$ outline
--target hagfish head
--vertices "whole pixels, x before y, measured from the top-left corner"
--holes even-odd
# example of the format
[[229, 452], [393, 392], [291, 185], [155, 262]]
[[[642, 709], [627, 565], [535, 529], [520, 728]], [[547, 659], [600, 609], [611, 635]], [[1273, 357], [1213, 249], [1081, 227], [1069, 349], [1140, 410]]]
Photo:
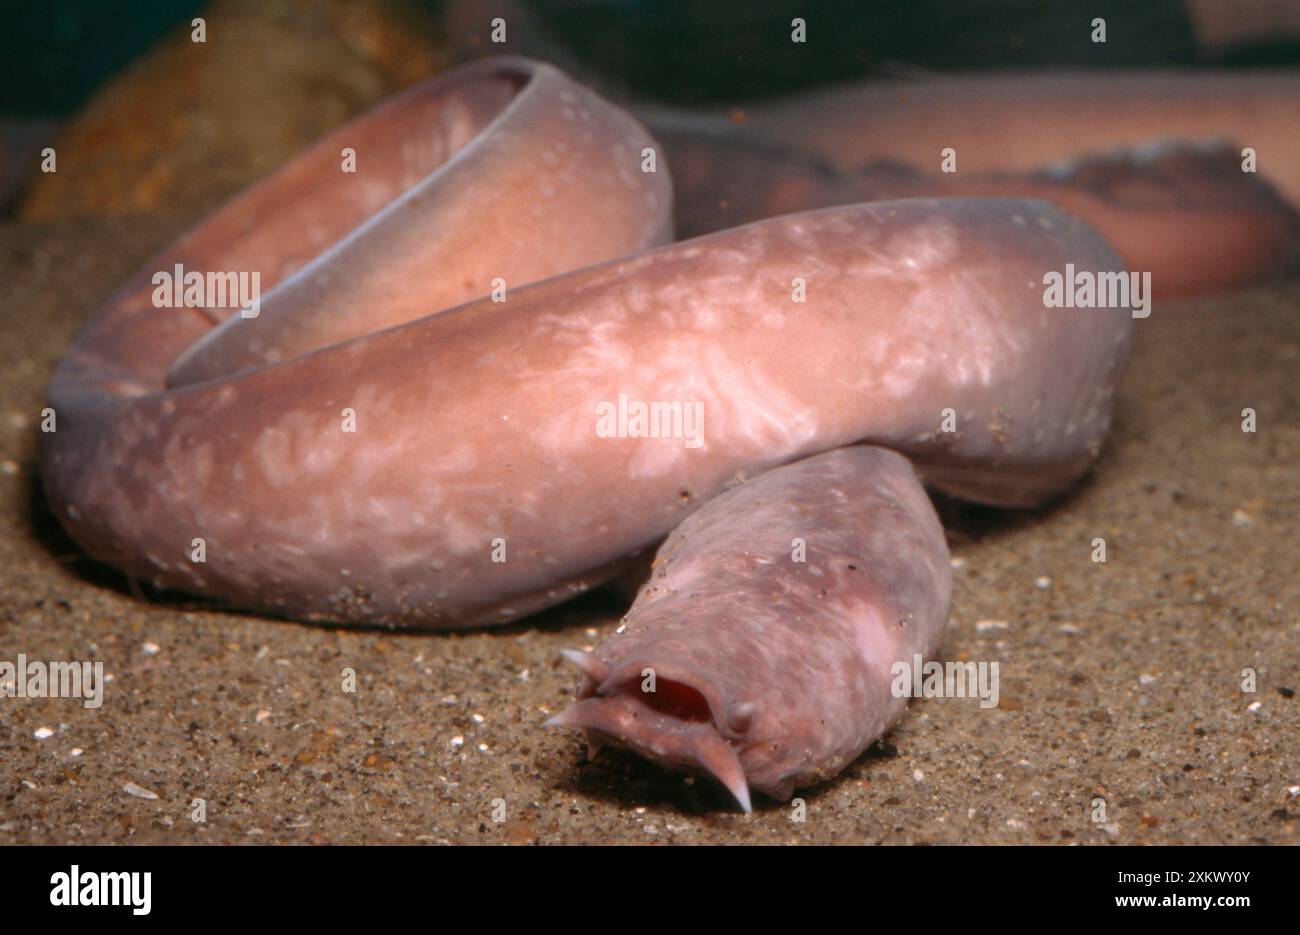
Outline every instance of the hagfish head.
[[704, 773], [723, 784], [746, 813], [752, 810], [749, 787], [738, 749], [744, 742], [756, 711], [753, 703], [729, 702], [697, 672], [666, 670], [649, 662], [627, 661], [615, 668], [592, 654], [566, 651], [564, 655], [584, 672], [577, 700], [570, 708], [547, 721], [545, 725], [583, 728], [595, 748], [602, 742], [616, 743], [666, 767]]

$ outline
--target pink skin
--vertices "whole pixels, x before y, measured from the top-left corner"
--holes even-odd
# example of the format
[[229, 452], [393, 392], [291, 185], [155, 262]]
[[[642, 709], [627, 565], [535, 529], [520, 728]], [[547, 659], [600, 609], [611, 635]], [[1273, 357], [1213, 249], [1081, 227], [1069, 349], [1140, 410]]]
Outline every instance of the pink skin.
[[[976, 127], [955, 130], [951, 140], [964, 139], [970, 144], [957, 150], [957, 173], [938, 172], [939, 157], [920, 162], [896, 162], [897, 144], [864, 121], [855, 151], [873, 155], [852, 167], [834, 163], [813, 144], [821, 138], [760, 133], [769, 123], [762, 112], [738, 126], [726, 118], [651, 111], [645, 115], [656, 135], [665, 142], [675, 173], [678, 235], [706, 233], [782, 213], [856, 202], [919, 197], [1037, 197], [1085, 220], [1114, 246], [1129, 270], [1151, 272], [1154, 289], [1163, 297], [1222, 291], [1285, 273], [1296, 266], [1300, 241], [1300, 216], [1278, 190], [1299, 194], [1290, 183], [1294, 159], [1275, 160], [1271, 169], [1257, 174], [1241, 172], [1240, 146], [1217, 142], [1147, 144], [1074, 158], [1029, 172], [970, 170], [971, 154], [986, 152], [993, 140], [972, 138]], [[841, 93], [801, 100], [793, 115], [807, 116], [843, 105]], [[1299, 87], [1291, 97], [1293, 109], [1300, 108]], [[1214, 124], [1197, 123], [1202, 132], [1211, 132]]]
[[839, 170], [851, 170], [883, 160], [910, 165], [927, 173], [938, 172], [943, 148], [956, 149], [959, 173], [1030, 173], [1089, 154], [1140, 148], [1154, 142], [1226, 140], [1257, 151], [1259, 172], [1293, 206], [1300, 205], [1300, 127], [1294, 117], [1300, 104], [1300, 74], [1294, 72], [1216, 71], [1170, 72], [1112, 70], [1080, 72], [1036, 72], [1031, 75], [989, 73], [874, 82], [809, 93], [754, 110], [745, 124], [758, 137], [788, 146], [794, 140]]
[[[614, 636], [591, 655], [570, 656], [584, 671], [575, 705], [548, 723], [587, 728], [594, 741], [613, 740], [665, 764], [703, 770], [719, 779], [748, 812], [751, 787], [777, 798], [840, 772], [903, 713], [907, 699], [891, 694], [892, 665], [934, 655], [948, 618], [952, 574], [942, 527], [910, 463], [895, 451], [852, 445], [776, 468], [711, 500], [677, 527], [659, 550], [653, 572]], [[654, 692], [647, 691], [646, 672], [654, 672]], [[795, 543], [802, 542], [807, 554], [798, 557]]]
[[[675, 529], [629, 619], [629, 631], [585, 658], [584, 700], [566, 718], [670, 763], [714, 771], [746, 805], [750, 786], [776, 796], [837, 771], [900, 715], [902, 701], [881, 695], [880, 666], [905, 652], [933, 653], [947, 612], [947, 572], [938, 528], [901, 451], [929, 485], [981, 502], [1021, 507], [1046, 501], [1086, 472], [1101, 448], [1134, 327], [1128, 309], [1054, 309], [1042, 302], [1045, 272], [1120, 270], [1120, 258], [1089, 226], [1041, 201], [1008, 198], [888, 201], [782, 216], [668, 246], [669, 175], [642, 171], [644, 149], [658, 146], [635, 121], [546, 65], [495, 58], [423, 84], [329, 137], [158, 255], [92, 318], [59, 366], [50, 391], [59, 429], [45, 436], [42, 473], [52, 508], [86, 551], [153, 583], [299, 619], [428, 628], [461, 627], [513, 620], [603, 582]], [[243, 320], [230, 309], [155, 309], [151, 276], [178, 263], [190, 271], [260, 271], [262, 316]], [[619, 399], [703, 406], [698, 447], [679, 438], [603, 437], [597, 407]], [[771, 151], [755, 152], [761, 203], [789, 207], [815, 200], [799, 177], [813, 157], [783, 176]], [[662, 672], [665, 696], [648, 699], [628, 689], [642, 661]], [[809, 565], [776, 562], [796, 534], [808, 540]], [[339, 173], [340, 150], [358, 149], [358, 176]], [[831, 585], [824, 600], [810, 568], [822, 560]], [[817, 641], [792, 623], [800, 613], [827, 634]], [[191, 561], [194, 539], [204, 540], [206, 562]], [[483, 298], [501, 278], [508, 300]], [[794, 510], [806, 525], [787, 542]], [[939, 430], [950, 408], [958, 431]], [[843, 176], [822, 180], [843, 195]]]
[[[930, 482], [974, 499], [1015, 505], [1040, 502], [1087, 470], [1106, 433], [1114, 387], [1132, 335], [1128, 310], [1067, 311], [1043, 308], [1042, 275], [1074, 261], [1082, 269], [1119, 269], [1119, 261], [1089, 228], [1038, 201], [915, 200], [788, 216], [664, 248], [518, 290], [504, 303], [482, 301], [274, 365], [166, 391], [159, 365], [154, 392], [97, 396], [82, 367], [61, 370], [52, 391], [60, 429], [48, 438], [44, 473], [51, 502], [86, 550], [163, 586], [231, 598], [260, 610], [315, 619], [445, 628], [503, 621], [552, 604], [600, 581], [620, 558], [654, 543], [735, 478], [863, 439], [908, 452], [925, 465]], [[690, 449], [681, 438], [602, 438], [597, 435], [597, 405], [619, 397], [702, 403], [706, 421], [701, 446]], [[961, 424], [955, 435], [936, 430], [950, 406]], [[188, 561], [195, 536], [206, 540], [206, 563]], [[790, 283], [808, 278], [807, 302], [794, 303]], [[344, 408], [356, 412], [358, 432], [343, 431]], [[497, 538], [506, 540], [506, 562], [493, 561]], [[86, 365], [80, 345], [68, 361]]]

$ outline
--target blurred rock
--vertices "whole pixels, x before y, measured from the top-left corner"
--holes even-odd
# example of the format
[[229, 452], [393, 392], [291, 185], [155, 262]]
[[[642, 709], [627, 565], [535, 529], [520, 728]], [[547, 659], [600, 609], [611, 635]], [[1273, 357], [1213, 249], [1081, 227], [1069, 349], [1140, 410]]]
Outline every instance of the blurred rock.
[[161, 43], [97, 92], [79, 115], [66, 124], [56, 138], [58, 172], [37, 177], [19, 208], [19, 218], [31, 221], [83, 215], [110, 216], [165, 210], [197, 217], [342, 122], [396, 90], [442, 69], [450, 60], [431, 16], [413, 0], [216, 0], [205, 8], [206, 43], [193, 43], [189, 26]]
[[38, 170], [41, 148], [49, 143], [55, 134], [56, 123], [52, 120], [44, 119], [0, 117], [0, 213], [6, 211], [13, 200]]

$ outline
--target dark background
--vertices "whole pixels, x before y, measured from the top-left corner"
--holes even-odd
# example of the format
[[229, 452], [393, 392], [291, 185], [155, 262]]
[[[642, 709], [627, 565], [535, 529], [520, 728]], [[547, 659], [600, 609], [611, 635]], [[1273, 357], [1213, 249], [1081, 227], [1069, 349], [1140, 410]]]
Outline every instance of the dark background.
[[[1199, 44], [1182, 0], [980, 0], [776, 0], [745, 2], [710, 0], [535, 0], [527, 5], [555, 39], [594, 70], [649, 95], [681, 103], [753, 98], [836, 80], [913, 68], [941, 70], [1051, 66], [1264, 65], [1300, 62], [1300, 36], [1259, 36], [1215, 50]], [[0, 68], [0, 116], [64, 116], [75, 110], [100, 84], [166, 34], [185, 25], [207, 5], [199, 0], [3, 0], [0, 4]], [[821, 55], [814, 69], [788, 39], [790, 20], [798, 15], [812, 20]], [[1076, 41], [1095, 16], [1107, 19], [1109, 41], [1102, 47]], [[434, 21], [440, 20], [446, 4], [438, 0], [414, 0]], [[825, 35], [825, 22], [835, 23], [833, 34]]]

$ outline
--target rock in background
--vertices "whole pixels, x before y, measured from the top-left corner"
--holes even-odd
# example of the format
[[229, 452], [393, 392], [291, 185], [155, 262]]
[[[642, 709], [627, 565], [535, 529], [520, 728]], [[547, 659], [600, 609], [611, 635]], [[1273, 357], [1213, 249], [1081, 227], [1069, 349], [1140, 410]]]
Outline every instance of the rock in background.
[[20, 220], [159, 212], [197, 217], [336, 126], [396, 90], [440, 70], [451, 60], [439, 42], [433, 17], [419, 3], [372, 0], [215, 0], [195, 13], [206, 21], [206, 43], [194, 43], [188, 22], [96, 92], [54, 139], [59, 171], [36, 176], [18, 210]]

